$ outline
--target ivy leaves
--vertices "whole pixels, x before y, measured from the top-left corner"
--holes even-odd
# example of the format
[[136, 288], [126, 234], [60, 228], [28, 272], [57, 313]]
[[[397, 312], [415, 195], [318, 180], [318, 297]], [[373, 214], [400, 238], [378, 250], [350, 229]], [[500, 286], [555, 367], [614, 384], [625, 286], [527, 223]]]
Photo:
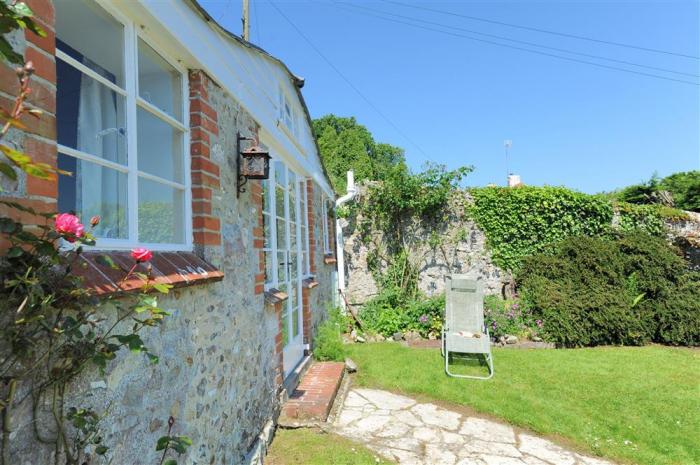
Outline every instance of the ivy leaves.
[[599, 236], [609, 233], [613, 228], [613, 218], [617, 215], [617, 227], [624, 231], [642, 230], [653, 235], [661, 235], [664, 230], [664, 223], [656, 206], [640, 206], [629, 204], [614, 204], [607, 199], [573, 191], [563, 187], [525, 187], [515, 188], [500, 188], [496, 187], [474, 188], [469, 191], [474, 202], [467, 206], [467, 213], [485, 233], [495, 264], [503, 269], [517, 271], [524, 257], [549, 250], [555, 244], [571, 236]]

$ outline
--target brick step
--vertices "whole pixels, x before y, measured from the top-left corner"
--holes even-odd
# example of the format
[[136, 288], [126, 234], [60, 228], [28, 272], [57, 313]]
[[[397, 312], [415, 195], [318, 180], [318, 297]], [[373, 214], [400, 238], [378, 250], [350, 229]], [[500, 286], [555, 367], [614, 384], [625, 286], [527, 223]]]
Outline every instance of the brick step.
[[316, 421], [326, 421], [344, 375], [345, 364], [341, 362], [314, 362], [302, 378], [301, 382], [291, 394], [288, 401], [282, 406], [281, 418], [291, 420]]

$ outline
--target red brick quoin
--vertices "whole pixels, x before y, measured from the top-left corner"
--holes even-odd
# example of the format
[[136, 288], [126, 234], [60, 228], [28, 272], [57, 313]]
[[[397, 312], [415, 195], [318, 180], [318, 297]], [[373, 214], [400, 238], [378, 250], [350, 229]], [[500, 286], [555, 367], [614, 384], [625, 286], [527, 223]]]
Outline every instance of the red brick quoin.
[[[28, 107], [41, 109], [43, 113], [38, 119], [28, 115], [23, 116], [22, 121], [26, 127], [21, 139], [16, 137], [15, 142], [21, 142], [17, 148], [27, 153], [37, 162], [46, 163], [55, 168], [57, 159], [55, 110], [56, 104], [55, 28], [55, 14], [52, 2], [43, 0], [25, 0], [29, 7], [34, 11], [36, 21], [47, 33], [46, 38], [39, 37], [29, 30], [25, 30], [26, 47], [25, 52], [25, 60], [33, 62], [35, 70], [30, 86], [32, 91], [27, 102]], [[56, 211], [57, 205], [58, 184], [57, 179], [43, 180], [27, 176], [25, 186], [11, 187], [0, 193], [0, 198], [17, 202], [40, 213], [52, 213]], [[2, 61], [0, 65], [0, 107], [10, 110], [19, 91], [19, 85], [14, 65]], [[46, 218], [26, 214], [0, 205], [0, 215], [15, 218], [28, 226], [46, 224]], [[11, 133], [18, 134], [18, 130], [12, 128]], [[0, 248], [8, 244], [0, 244]]]
[[216, 246], [221, 244], [221, 226], [219, 218], [212, 215], [212, 195], [214, 190], [220, 188], [220, 166], [210, 159], [211, 138], [218, 136], [218, 114], [210, 105], [207, 89], [211, 82], [208, 76], [201, 70], [190, 70], [189, 75], [190, 123], [190, 144], [191, 166], [192, 192], [193, 238], [196, 245]]

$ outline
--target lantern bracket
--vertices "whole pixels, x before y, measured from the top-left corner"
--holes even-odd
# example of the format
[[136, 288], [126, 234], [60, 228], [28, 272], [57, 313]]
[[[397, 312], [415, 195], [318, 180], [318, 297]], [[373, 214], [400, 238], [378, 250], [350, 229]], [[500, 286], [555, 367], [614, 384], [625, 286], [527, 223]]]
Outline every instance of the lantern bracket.
[[244, 187], [248, 180], [245, 176], [241, 174], [241, 166], [243, 162], [241, 152], [241, 141], [252, 141], [256, 139], [248, 137], [241, 136], [240, 131], [237, 134], [237, 144], [236, 153], [237, 161], [236, 165], [237, 171], [237, 198], [241, 195], [239, 194], [246, 192], [246, 188]]

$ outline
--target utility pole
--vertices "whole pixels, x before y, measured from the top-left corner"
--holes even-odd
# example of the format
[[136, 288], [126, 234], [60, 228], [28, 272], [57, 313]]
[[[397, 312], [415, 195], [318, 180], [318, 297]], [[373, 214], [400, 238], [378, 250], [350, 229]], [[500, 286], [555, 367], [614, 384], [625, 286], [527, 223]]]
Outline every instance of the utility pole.
[[509, 150], [512, 146], [512, 140], [504, 140], [505, 157], [506, 171], [506, 185], [508, 185], [508, 179], [510, 175], [510, 173], [508, 167], [508, 160]]
[[243, 41], [244, 39], [247, 43], [249, 40], [249, 0], [243, 0], [243, 15], [241, 19], [243, 28], [242, 35]]

